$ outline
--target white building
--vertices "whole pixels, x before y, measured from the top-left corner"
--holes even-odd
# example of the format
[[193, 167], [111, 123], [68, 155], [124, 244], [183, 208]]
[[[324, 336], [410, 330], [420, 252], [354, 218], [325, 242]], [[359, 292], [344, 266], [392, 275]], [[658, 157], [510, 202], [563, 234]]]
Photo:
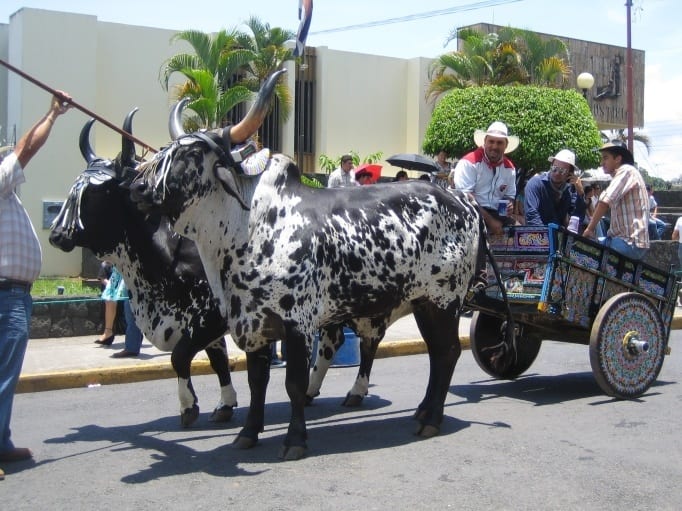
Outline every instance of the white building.
[[[183, 42], [170, 42], [173, 31], [98, 21], [96, 16], [23, 8], [12, 15], [8, 24], [0, 24], [0, 58], [48, 86], [69, 92], [77, 104], [118, 126], [133, 107], [141, 108], [134, 121], [134, 136], [152, 147], [160, 147], [168, 141], [167, 120], [172, 98], [161, 87], [158, 74], [165, 60], [173, 55], [192, 50]], [[315, 51], [314, 162], [322, 154], [336, 156], [355, 149], [361, 156], [382, 150], [384, 157], [403, 152], [419, 152], [432, 109], [425, 99], [429, 58], [399, 59], [336, 51], [320, 46]], [[66, 254], [49, 245], [49, 216], [44, 219], [44, 212], [64, 199], [75, 177], [85, 167], [78, 148], [78, 135], [88, 116], [75, 109], [59, 119], [48, 142], [27, 168], [27, 183], [21, 187], [20, 196], [30, 215], [43, 248], [42, 275], [78, 275], [81, 271], [81, 250]], [[43, 89], [0, 65], [0, 145], [22, 135], [48, 109], [50, 95]], [[97, 155], [112, 158], [121, 150], [121, 135], [97, 122], [91, 139]], [[294, 155], [293, 115], [282, 132], [283, 152]], [[293, 92], [295, 77], [292, 68], [288, 79]], [[385, 163], [386, 175], [398, 170]]]

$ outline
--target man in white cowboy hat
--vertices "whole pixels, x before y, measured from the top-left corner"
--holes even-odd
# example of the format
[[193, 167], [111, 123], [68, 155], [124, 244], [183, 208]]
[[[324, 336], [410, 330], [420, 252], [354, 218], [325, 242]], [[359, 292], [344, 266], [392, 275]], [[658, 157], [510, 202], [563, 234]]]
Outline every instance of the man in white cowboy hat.
[[[478, 148], [462, 157], [450, 174], [450, 180], [454, 187], [466, 193], [480, 206], [485, 223], [490, 233], [495, 234], [502, 234], [504, 225], [514, 224], [514, 220], [510, 216], [514, 199], [516, 194], [516, 173], [514, 165], [510, 159], [504, 156], [517, 148], [519, 144], [518, 137], [509, 135], [507, 127], [503, 122], [497, 121], [491, 124], [486, 131], [476, 130], [474, 134], [474, 140]], [[507, 212], [498, 213], [498, 206], [501, 201], [506, 201], [508, 205]]]
[[[567, 149], [562, 149], [554, 156], [549, 156], [548, 161], [552, 164], [549, 171], [533, 176], [526, 185], [524, 192], [524, 209], [526, 225], [533, 225], [542, 226], [551, 223], [567, 226], [570, 216], [579, 209], [584, 213], [585, 207], [583, 186], [578, 175], [580, 171], [575, 162], [575, 154]], [[575, 198], [571, 188], [572, 184], [575, 188]]]
[[645, 255], [650, 243], [648, 232], [649, 216], [649, 201], [645, 183], [639, 171], [636, 167], [633, 155], [621, 141], [614, 140], [605, 144], [599, 149], [601, 153], [601, 164], [604, 172], [612, 177], [608, 187], [600, 196], [592, 218], [582, 234], [587, 237], [595, 237], [596, 226], [603, 216], [610, 210], [610, 225], [605, 238], [599, 240], [619, 252], [638, 261]]

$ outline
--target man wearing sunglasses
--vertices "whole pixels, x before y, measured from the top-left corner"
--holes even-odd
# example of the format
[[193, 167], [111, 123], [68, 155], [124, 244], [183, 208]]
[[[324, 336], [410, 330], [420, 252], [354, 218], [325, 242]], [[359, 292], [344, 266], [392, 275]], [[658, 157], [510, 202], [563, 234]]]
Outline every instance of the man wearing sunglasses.
[[563, 226], [567, 226], [571, 214], [578, 210], [585, 210], [583, 187], [579, 177], [580, 170], [575, 163], [575, 154], [567, 149], [563, 149], [554, 156], [549, 157], [548, 161], [552, 164], [549, 171], [532, 177], [526, 185], [524, 193], [524, 212], [526, 225], [543, 226], [553, 223]]
[[645, 255], [650, 243], [648, 232], [649, 216], [649, 201], [645, 183], [639, 171], [636, 167], [633, 155], [621, 141], [614, 140], [605, 144], [600, 148], [602, 169], [612, 178], [606, 190], [601, 194], [592, 218], [582, 234], [587, 237], [596, 237], [595, 228], [603, 216], [610, 211], [610, 225], [605, 237], [598, 240], [624, 255], [639, 261]]

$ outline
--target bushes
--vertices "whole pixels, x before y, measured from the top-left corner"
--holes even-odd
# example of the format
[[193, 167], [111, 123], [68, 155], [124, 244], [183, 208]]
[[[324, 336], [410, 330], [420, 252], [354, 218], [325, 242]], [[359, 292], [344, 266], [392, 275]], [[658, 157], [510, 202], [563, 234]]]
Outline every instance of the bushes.
[[577, 91], [533, 86], [484, 86], [452, 90], [443, 97], [434, 110], [431, 122], [427, 129], [423, 146], [424, 154], [434, 154], [443, 147], [449, 154], [459, 157], [475, 148], [472, 135], [476, 129], [486, 129], [493, 121], [500, 120], [506, 123], [511, 134], [518, 136], [521, 140], [519, 147], [510, 157], [518, 168], [528, 169], [530, 174], [548, 169], [549, 164], [547, 158], [565, 147], [575, 151], [580, 168], [593, 168], [599, 165], [599, 153], [595, 150], [601, 146], [600, 133], [586, 101]]

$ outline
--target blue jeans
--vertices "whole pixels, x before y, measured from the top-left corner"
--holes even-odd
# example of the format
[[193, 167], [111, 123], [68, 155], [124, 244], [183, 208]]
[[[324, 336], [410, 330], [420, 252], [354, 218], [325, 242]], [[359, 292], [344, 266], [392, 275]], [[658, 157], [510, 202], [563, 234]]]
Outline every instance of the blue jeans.
[[634, 246], [629, 244], [621, 238], [613, 237], [599, 238], [599, 240], [603, 244], [620, 253], [635, 260], [641, 260], [645, 256], [647, 249]]
[[125, 344], [124, 346], [126, 351], [135, 353], [139, 353], [143, 339], [143, 335], [139, 328], [136, 325], [134, 316], [132, 312], [129, 300], [124, 300], [124, 315], [126, 322]]
[[32, 299], [30, 294], [17, 288], [6, 290], [0, 290], [0, 452], [11, 450], [14, 446], [11, 440], [10, 421], [14, 395], [19, 378], [28, 342], [30, 319], [32, 311]]

